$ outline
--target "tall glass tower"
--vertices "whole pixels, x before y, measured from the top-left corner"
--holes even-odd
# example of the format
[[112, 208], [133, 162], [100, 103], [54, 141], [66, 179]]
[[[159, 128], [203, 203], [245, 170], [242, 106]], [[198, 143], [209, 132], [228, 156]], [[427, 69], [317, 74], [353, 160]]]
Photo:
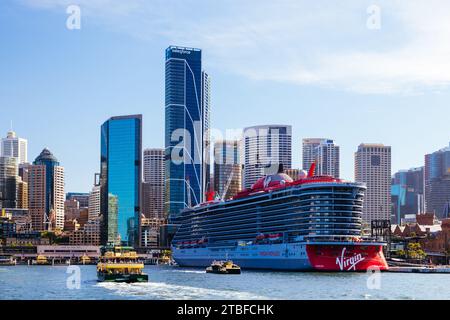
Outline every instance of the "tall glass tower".
[[165, 171], [166, 182], [165, 187], [165, 212], [169, 219], [176, 217], [183, 208], [201, 203], [204, 199], [204, 193], [209, 181], [209, 139], [210, 77], [202, 71], [202, 53], [200, 49], [171, 46], [166, 51], [165, 114]]
[[101, 126], [101, 164], [100, 183], [101, 211], [103, 218], [101, 237], [102, 244], [110, 243], [132, 245], [138, 245], [139, 218], [140, 212], [142, 145], [142, 115], [112, 117]]

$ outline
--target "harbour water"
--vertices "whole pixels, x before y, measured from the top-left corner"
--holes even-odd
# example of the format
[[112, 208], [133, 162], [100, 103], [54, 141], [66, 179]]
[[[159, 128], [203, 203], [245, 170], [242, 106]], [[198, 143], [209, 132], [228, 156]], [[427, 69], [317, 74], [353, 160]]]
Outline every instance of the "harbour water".
[[80, 300], [93, 299], [97, 300], [132, 299], [158, 300], [165, 299], [205, 299], [209, 300], [224, 299], [248, 299], [252, 300], [263, 299], [317, 299], [324, 300], [347, 299], [450, 299], [450, 274], [428, 274], [382, 273], [378, 282], [371, 278], [368, 285], [369, 274], [363, 273], [325, 273], [245, 271], [240, 275], [228, 275], [206, 274], [204, 270], [169, 266], [146, 266], [145, 272], [149, 274], [150, 283], [135, 284], [98, 283], [96, 279], [96, 266], [79, 266], [80, 274], [79, 290], [73, 286], [67, 266], [22, 266], [0, 267], [0, 299], [11, 299]]

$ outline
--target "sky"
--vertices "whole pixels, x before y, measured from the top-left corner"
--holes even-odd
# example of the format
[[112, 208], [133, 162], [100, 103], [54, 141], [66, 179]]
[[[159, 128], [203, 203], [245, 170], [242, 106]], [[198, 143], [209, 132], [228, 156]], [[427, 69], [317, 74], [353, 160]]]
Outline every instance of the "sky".
[[[381, 143], [392, 146], [392, 172], [423, 165], [424, 155], [447, 146], [450, 140], [450, 19], [450, 1], [382, 1], [348, 0], [334, 3], [324, 0], [313, 1], [290, 0], [126, 0], [2, 0], [0, 4], [0, 135], [4, 137], [12, 125], [15, 132], [29, 141], [29, 161], [33, 160], [44, 147], [48, 147], [66, 169], [66, 192], [89, 192], [94, 181], [94, 173], [99, 172], [100, 126], [108, 117], [129, 114], [144, 114], [143, 148], [164, 147], [164, 50], [171, 45], [202, 48], [203, 52], [203, 67], [212, 77], [212, 128], [223, 131], [265, 124], [288, 124], [293, 126], [293, 167], [301, 168], [301, 139], [312, 137], [332, 138], [341, 148], [341, 177], [353, 180], [354, 153], [360, 143]], [[81, 29], [68, 29], [66, 23], [70, 15], [66, 12], [68, 5], [79, 5]]]

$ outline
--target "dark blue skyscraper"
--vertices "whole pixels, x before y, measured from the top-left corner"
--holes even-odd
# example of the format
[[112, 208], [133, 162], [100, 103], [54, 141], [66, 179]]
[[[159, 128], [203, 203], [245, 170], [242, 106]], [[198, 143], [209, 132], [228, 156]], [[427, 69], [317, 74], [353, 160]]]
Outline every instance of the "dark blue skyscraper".
[[101, 190], [101, 210], [103, 221], [101, 238], [103, 244], [115, 242], [120, 238], [122, 244], [137, 245], [138, 239], [141, 185], [142, 141], [142, 115], [136, 115], [112, 117], [101, 126], [101, 172], [100, 176]]
[[209, 184], [209, 136], [210, 80], [208, 75], [202, 71], [202, 53], [199, 49], [170, 46], [166, 51], [166, 74], [165, 119], [166, 123], [165, 130], [166, 190], [166, 199], [165, 210], [170, 218], [175, 216], [184, 208], [191, 205], [195, 205], [203, 201], [205, 189]]

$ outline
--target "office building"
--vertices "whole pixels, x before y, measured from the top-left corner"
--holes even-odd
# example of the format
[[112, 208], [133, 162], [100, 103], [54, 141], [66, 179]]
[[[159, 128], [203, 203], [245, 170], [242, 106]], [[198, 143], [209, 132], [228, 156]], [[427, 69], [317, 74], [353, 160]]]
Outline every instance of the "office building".
[[0, 157], [0, 208], [16, 208], [18, 201], [18, 183], [19, 179], [18, 174], [18, 162], [17, 158], [11, 157]]
[[101, 216], [101, 193], [100, 186], [94, 186], [89, 194], [88, 205], [89, 220], [94, 219], [95, 219]]
[[165, 212], [169, 219], [178, 215], [183, 208], [201, 203], [204, 199], [204, 192], [209, 182], [209, 150], [210, 86], [210, 77], [202, 69], [202, 51], [198, 49], [172, 46], [166, 49], [165, 110], [165, 200]]
[[291, 169], [292, 163], [292, 128], [288, 125], [263, 125], [251, 127], [244, 129], [244, 184], [245, 188], [249, 188], [260, 178], [268, 174], [274, 174], [278, 172], [281, 164], [284, 170]]
[[363, 209], [363, 213], [362, 218], [369, 226], [372, 220], [390, 220], [391, 216], [391, 147], [380, 144], [361, 144], [355, 154], [355, 181], [367, 184], [367, 189]]
[[63, 230], [64, 224], [64, 212], [65, 192], [64, 169], [53, 154], [47, 148], [46, 147], [28, 168], [28, 185], [29, 193], [28, 198], [29, 206], [29, 210], [32, 220], [32, 227], [34, 231], [41, 231], [57, 229]]
[[335, 144], [333, 140], [329, 139], [317, 138], [308, 138], [303, 140], [303, 146], [302, 148], [303, 152], [302, 157], [303, 169], [308, 171], [314, 161], [316, 164], [316, 175], [325, 175], [332, 176], [339, 179], [340, 173], [340, 150], [339, 146]]
[[22, 138], [17, 137], [16, 133], [12, 130], [7, 133], [7, 138], [1, 139], [1, 148], [0, 155], [3, 157], [12, 157], [17, 158], [19, 164], [27, 163], [27, 140]]
[[240, 142], [235, 140], [236, 141], [219, 141], [214, 144], [214, 190], [218, 196], [224, 199], [229, 199], [238, 193], [241, 189], [242, 181], [241, 182], [242, 170], [242, 166], [240, 162]]
[[146, 149], [144, 152], [144, 182], [142, 186], [142, 208], [143, 206], [142, 212], [146, 218], [153, 218], [162, 219], [165, 217], [164, 208], [164, 200], [165, 192], [164, 188], [165, 182], [165, 172], [164, 149]]
[[102, 221], [102, 244], [115, 243], [120, 242], [127, 245], [137, 245], [139, 234], [139, 218], [141, 207], [142, 143], [142, 115], [136, 115], [112, 117], [101, 126], [101, 155], [100, 190]]
[[450, 194], [450, 146], [429, 154], [425, 155], [424, 181], [425, 187], [425, 202], [426, 212], [435, 214], [440, 219], [449, 218]]
[[89, 193], [84, 193], [68, 192], [66, 196], [66, 200], [74, 200], [78, 201], [80, 208], [88, 208], [89, 204]]
[[424, 199], [424, 167], [419, 167], [400, 171], [394, 174], [392, 181], [391, 193], [392, 207], [392, 223], [396, 224], [400, 224], [403, 218], [407, 215], [417, 215], [425, 212]]

